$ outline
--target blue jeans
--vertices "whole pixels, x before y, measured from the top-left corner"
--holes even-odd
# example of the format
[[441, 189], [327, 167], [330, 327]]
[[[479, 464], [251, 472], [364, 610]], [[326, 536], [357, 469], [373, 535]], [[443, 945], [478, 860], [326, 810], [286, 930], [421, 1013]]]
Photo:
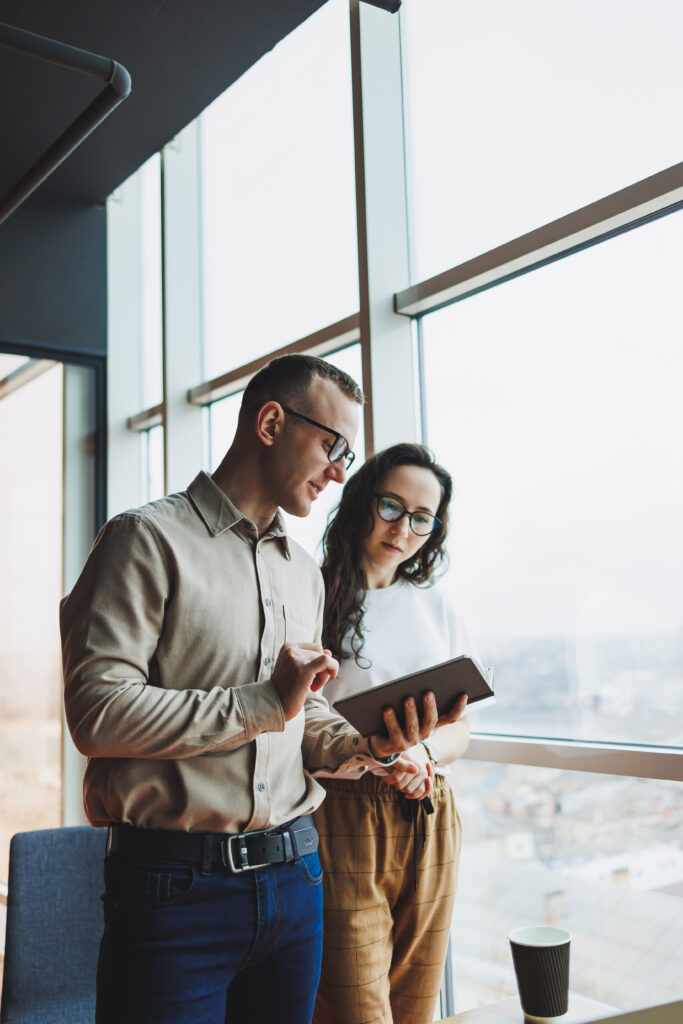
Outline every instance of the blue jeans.
[[100, 951], [97, 980], [97, 1024], [273, 1024], [310, 1024], [319, 977], [322, 951], [322, 874], [317, 852], [291, 862], [235, 874], [222, 867], [213, 867], [210, 874], [202, 875], [198, 866], [174, 862], [141, 863], [112, 854], [105, 862], [105, 928]]

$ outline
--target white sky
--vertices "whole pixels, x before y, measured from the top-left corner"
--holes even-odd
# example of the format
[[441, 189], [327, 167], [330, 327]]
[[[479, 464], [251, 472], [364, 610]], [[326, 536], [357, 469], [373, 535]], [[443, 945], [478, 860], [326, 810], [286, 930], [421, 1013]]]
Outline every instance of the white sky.
[[[680, 285], [681, 213], [425, 318], [429, 441], [456, 479], [451, 571], [446, 583], [466, 606], [474, 635], [596, 634], [681, 629], [683, 484], [678, 442], [683, 424], [678, 399], [681, 370]], [[678, 117], [682, 94], [679, 54], [683, 8], [669, 0], [655, 0], [645, 9], [633, 0], [462, 4], [453, 0], [405, 0], [401, 13], [410, 180], [413, 274], [420, 280], [680, 160]], [[353, 312], [358, 304], [347, 0], [332, 0], [254, 66], [202, 115], [205, 376], [215, 375]], [[212, 410], [214, 462], [231, 437], [237, 402], [224, 402]], [[307, 522], [290, 524], [293, 533], [312, 551], [323, 528], [328, 496]]]

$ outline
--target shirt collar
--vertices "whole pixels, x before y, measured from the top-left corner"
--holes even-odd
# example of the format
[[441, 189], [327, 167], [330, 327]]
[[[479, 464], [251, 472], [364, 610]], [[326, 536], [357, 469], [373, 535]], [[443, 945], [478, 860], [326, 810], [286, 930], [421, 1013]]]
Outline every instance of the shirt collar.
[[[188, 488], [188, 494], [193, 505], [210, 532], [214, 536], [243, 523], [248, 533], [252, 533], [253, 525], [205, 471], [200, 471]], [[260, 540], [278, 538], [287, 559], [292, 559], [285, 524], [280, 510], [278, 509], [271, 525]]]

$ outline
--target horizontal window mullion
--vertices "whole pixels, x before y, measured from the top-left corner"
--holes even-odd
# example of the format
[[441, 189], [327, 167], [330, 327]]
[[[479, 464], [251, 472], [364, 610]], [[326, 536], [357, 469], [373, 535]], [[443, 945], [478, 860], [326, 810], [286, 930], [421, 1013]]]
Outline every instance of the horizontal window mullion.
[[160, 425], [164, 424], [165, 407], [163, 402], [159, 404], [144, 410], [130, 417], [126, 421], [126, 425], [129, 430], [135, 432], [143, 432]]
[[0, 380], [0, 400], [7, 397], [35, 379], [43, 373], [51, 369], [57, 364], [52, 360], [28, 358], [25, 362]]
[[429, 279], [396, 293], [394, 297], [394, 311], [407, 316], [419, 316], [491, 287], [683, 207], [683, 162], [610, 195]]
[[683, 750], [673, 748], [576, 742], [492, 734], [473, 733], [468, 750], [464, 756], [471, 760], [624, 776], [672, 781], [683, 781]]
[[359, 314], [355, 314], [278, 349], [211, 380], [198, 385], [188, 390], [187, 399], [191, 405], [205, 406], [243, 390], [251, 378], [272, 359], [287, 354], [302, 353], [322, 357], [359, 341], [360, 337], [360, 321]]

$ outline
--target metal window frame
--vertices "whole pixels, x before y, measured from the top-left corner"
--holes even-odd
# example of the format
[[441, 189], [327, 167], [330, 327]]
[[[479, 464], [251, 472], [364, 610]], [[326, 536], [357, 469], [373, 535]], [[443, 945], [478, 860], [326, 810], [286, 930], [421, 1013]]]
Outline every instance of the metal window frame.
[[644, 778], [666, 781], [683, 781], [683, 749], [624, 743], [603, 743], [473, 732], [465, 758], [470, 760], [620, 776]]
[[54, 361], [32, 358], [28, 358], [25, 362], [5, 376], [0, 379], [0, 400], [4, 399], [53, 367]]
[[282, 355], [295, 354], [308, 354], [322, 357], [347, 347], [360, 341], [360, 315], [356, 313], [315, 332], [259, 357], [228, 372], [187, 390], [187, 400], [191, 405], [203, 407], [234, 394], [244, 389], [251, 378], [271, 360]]
[[668, 214], [683, 207], [683, 162], [640, 181], [450, 269], [394, 294], [394, 310], [407, 317], [419, 317], [551, 263]]

